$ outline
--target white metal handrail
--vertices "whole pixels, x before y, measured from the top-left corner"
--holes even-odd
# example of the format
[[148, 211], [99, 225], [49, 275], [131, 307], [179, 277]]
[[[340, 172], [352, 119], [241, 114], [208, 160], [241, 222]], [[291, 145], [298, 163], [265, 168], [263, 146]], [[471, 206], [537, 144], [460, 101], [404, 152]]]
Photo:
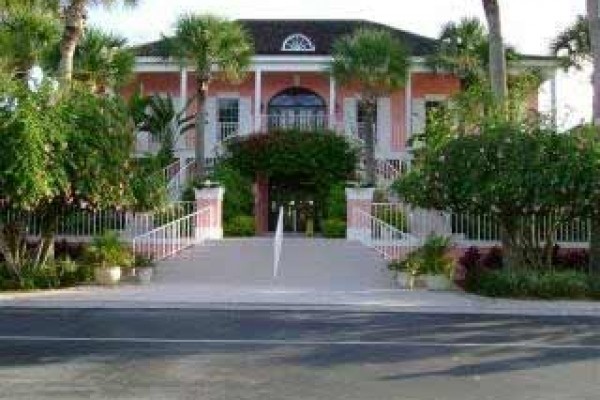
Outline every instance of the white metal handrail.
[[209, 207], [202, 209], [135, 237], [132, 242], [133, 253], [137, 256], [142, 256], [156, 260], [161, 260], [171, 256], [193, 245], [204, 242], [208, 236], [208, 232], [213, 225], [213, 216]]
[[181, 196], [186, 185], [192, 175], [193, 169], [195, 165], [195, 159], [187, 163], [174, 174], [171, 179], [167, 181], [167, 189], [170, 200], [178, 200]]
[[273, 273], [273, 277], [276, 278], [279, 273], [279, 264], [281, 255], [283, 239], [283, 220], [284, 208], [280, 206], [277, 225], [274, 240], [274, 256]]
[[422, 240], [403, 231], [380, 219], [375, 217], [369, 213], [359, 209], [355, 209], [353, 216], [353, 220], [355, 228], [355, 236], [362, 244], [375, 250], [383, 256], [387, 260], [400, 259], [414, 249], [422, 244]]

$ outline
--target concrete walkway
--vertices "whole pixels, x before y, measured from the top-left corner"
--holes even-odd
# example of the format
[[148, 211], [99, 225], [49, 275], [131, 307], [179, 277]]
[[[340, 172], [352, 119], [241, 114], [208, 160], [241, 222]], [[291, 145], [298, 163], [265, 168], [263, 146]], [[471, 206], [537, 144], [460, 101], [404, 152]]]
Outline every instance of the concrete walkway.
[[11, 307], [108, 308], [178, 308], [223, 309], [329, 309], [447, 313], [545, 315], [587, 315], [600, 316], [600, 302], [562, 301], [524, 301], [489, 299], [457, 292], [406, 291], [395, 288], [392, 278], [384, 263], [375, 252], [359, 244], [341, 240], [309, 239], [285, 239], [279, 275], [275, 280], [272, 276], [272, 239], [227, 240], [193, 248], [170, 260], [160, 263], [154, 281], [149, 285], [123, 284], [112, 289], [90, 286], [64, 290], [0, 294], [0, 306]]

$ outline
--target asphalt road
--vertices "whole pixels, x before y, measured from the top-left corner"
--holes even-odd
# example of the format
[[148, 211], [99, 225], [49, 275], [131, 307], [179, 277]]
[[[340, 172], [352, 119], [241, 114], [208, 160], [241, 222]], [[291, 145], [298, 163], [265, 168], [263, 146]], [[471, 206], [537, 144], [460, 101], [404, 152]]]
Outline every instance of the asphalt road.
[[0, 399], [225, 399], [237, 400], [342, 399], [346, 400], [421, 399], [459, 399], [464, 400], [513, 399], [598, 399], [600, 395], [600, 319], [567, 317], [527, 317], [307, 311], [110, 310], [1, 309], [0, 314]]

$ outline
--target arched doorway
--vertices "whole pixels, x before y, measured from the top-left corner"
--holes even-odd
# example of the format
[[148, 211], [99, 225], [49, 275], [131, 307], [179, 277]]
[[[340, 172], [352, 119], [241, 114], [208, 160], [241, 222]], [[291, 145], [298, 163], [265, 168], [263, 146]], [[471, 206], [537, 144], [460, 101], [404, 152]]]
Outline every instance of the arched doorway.
[[291, 87], [280, 92], [271, 98], [268, 104], [268, 127], [272, 130], [290, 129], [309, 130], [313, 131], [319, 129], [327, 128], [327, 108], [324, 99], [315, 92], [305, 88], [297, 87]]

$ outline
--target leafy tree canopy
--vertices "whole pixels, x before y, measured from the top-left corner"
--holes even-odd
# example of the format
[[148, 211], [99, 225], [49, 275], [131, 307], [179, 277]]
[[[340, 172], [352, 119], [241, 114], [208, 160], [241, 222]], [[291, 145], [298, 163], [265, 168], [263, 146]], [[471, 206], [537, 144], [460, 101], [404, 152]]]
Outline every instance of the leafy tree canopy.
[[410, 60], [408, 53], [403, 43], [384, 30], [360, 29], [353, 34], [342, 38], [334, 43], [331, 71], [332, 75], [342, 83], [356, 83], [360, 85], [365, 96], [376, 97], [382, 93], [386, 93], [404, 86], [407, 80]]
[[343, 137], [331, 131], [313, 132], [297, 131], [293, 130], [253, 135], [230, 141], [227, 145], [227, 162], [249, 177], [253, 177], [260, 173], [272, 178], [280, 179], [309, 181], [328, 190], [331, 184], [351, 178], [357, 164], [357, 150]]
[[423, 151], [423, 157], [418, 166], [398, 182], [396, 187], [400, 194], [412, 203], [422, 206], [453, 211], [495, 215], [501, 218], [519, 216], [559, 214], [573, 216], [583, 215], [591, 210], [592, 201], [600, 188], [599, 172], [600, 162], [596, 148], [585, 145], [580, 137], [560, 134], [534, 126], [530, 127], [502, 125], [484, 126], [480, 135], [466, 135], [453, 138], [448, 135], [446, 140]]

